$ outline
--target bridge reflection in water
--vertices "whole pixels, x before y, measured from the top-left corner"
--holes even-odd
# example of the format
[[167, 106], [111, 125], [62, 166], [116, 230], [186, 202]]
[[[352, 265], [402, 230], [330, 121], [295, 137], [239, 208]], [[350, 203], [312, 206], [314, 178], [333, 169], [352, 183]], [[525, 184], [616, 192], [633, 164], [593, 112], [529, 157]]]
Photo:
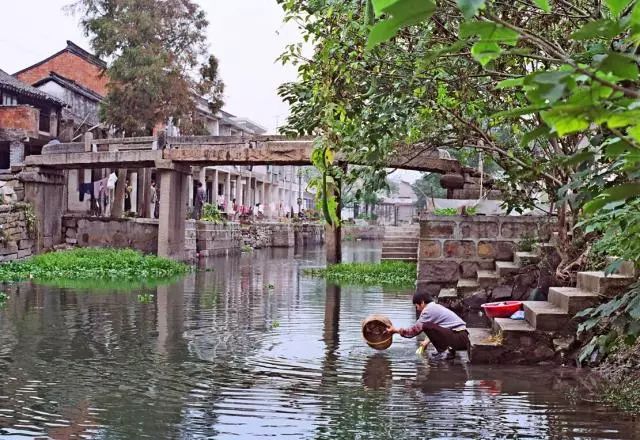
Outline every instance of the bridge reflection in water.
[[[570, 397], [588, 377], [568, 369], [469, 366], [459, 359], [453, 363], [432, 363], [415, 355], [416, 341], [397, 338], [389, 351], [375, 352], [361, 341], [360, 320], [369, 313], [386, 313], [397, 325], [408, 325], [414, 318], [409, 292], [383, 292], [377, 288], [335, 287], [304, 275], [301, 268], [323, 264], [322, 248], [297, 252], [292, 249], [271, 249], [208, 262], [213, 271], [196, 273], [173, 285], [153, 288], [154, 303], [139, 304], [136, 292], [90, 291], [23, 285], [11, 287], [9, 307], [0, 312], [0, 437], [19, 436], [62, 438], [261, 438], [265, 436], [326, 439], [363, 438], [633, 438], [639, 427], [618, 413]], [[346, 259], [379, 259], [379, 250], [355, 244], [346, 247]]]

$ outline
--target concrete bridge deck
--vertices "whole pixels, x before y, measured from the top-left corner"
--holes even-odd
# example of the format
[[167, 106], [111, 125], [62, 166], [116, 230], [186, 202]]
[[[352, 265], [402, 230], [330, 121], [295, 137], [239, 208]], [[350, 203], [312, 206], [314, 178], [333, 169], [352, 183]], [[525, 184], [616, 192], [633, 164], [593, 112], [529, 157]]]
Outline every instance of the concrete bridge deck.
[[[160, 139], [150, 137], [94, 140], [89, 139], [84, 142], [55, 144], [46, 146], [41, 155], [28, 156], [25, 161], [26, 166], [60, 169], [118, 168], [143, 168], [156, 167], [158, 163], [169, 161], [188, 166], [245, 165], [309, 165], [314, 142], [312, 138], [299, 138], [293, 139], [280, 136], [258, 136], [250, 138], [211, 136], [168, 138], [165, 143]], [[457, 160], [441, 159], [437, 152], [426, 151], [421, 154], [399, 152], [383, 164], [385, 167], [447, 174], [450, 173], [461, 174], [462, 168]]]

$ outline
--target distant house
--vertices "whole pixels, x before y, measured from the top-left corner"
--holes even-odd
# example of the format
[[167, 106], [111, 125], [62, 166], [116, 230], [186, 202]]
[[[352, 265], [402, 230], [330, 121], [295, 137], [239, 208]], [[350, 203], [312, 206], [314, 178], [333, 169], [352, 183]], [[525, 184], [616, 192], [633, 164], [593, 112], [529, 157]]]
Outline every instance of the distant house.
[[63, 101], [23, 82], [5, 72], [0, 69], [0, 170], [6, 170], [23, 165], [25, 157], [34, 154], [41, 154], [42, 146], [58, 136], [59, 123], [63, 106]]
[[105, 71], [107, 66], [105, 62], [72, 42], [67, 40], [67, 47], [45, 59], [16, 73], [14, 76], [49, 94], [58, 98], [66, 104], [62, 117], [59, 136], [62, 141], [69, 141], [79, 138], [84, 132], [98, 128], [100, 123], [99, 114], [100, 104], [107, 92], [108, 80]]
[[400, 180], [398, 181], [393, 181], [392, 190], [388, 197], [381, 198], [376, 211], [379, 223], [389, 225], [395, 225], [405, 223], [411, 223], [413, 219], [417, 214], [417, 204], [418, 198], [413, 189], [411, 184], [405, 181]]
[[67, 41], [67, 46], [60, 51], [33, 65], [19, 71], [13, 75], [24, 82], [32, 85], [50, 76], [52, 71], [59, 75], [78, 84], [83, 87], [92, 91], [101, 96], [106, 96], [108, 89], [108, 78], [105, 73], [107, 66], [106, 62], [80, 47], [71, 41]]

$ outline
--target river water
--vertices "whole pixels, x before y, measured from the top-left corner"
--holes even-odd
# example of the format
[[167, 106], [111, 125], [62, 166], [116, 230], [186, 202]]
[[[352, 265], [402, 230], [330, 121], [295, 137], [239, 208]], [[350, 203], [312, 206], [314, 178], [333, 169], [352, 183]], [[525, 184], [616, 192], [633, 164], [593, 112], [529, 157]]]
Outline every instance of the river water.
[[[593, 386], [593, 378], [571, 368], [483, 366], [469, 365], [462, 356], [453, 362], [431, 362], [415, 355], [416, 341], [397, 338], [389, 351], [375, 352], [361, 341], [359, 321], [372, 312], [386, 313], [397, 325], [409, 325], [415, 317], [410, 300], [411, 292], [383, 291], [379, 288], [333, 287], [302, 274], [302, 268], [323, 265], [323, 252], [320, 248], [302, 251], [271, 249], [208, 262], [213, 271], [195, 273], [172, 285], [153, 288], [153, 302], [141, 303], [136, 292], [89, 291], [25, 285], [10, 288], [11, 299], [0, 315], [0, 439], [47, 438], [148, 439], [246, 439], [270, 437], [300, 439], [574, 439], [629, 439], [637, 437], [639, 426], [624, 415], [590, 402], [583, 389]], [[346, 250], [347, 259], [363, 261], [380, 258], [375, 245], [351, 244]]]

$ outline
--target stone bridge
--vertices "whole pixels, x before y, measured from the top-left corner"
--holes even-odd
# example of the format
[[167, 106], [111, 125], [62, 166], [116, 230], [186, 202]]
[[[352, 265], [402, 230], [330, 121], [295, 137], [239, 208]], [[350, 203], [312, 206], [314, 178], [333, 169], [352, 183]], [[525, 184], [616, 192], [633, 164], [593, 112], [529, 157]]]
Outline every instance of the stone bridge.
[[[160, 211], [158, 255], [181, 260], [184, 249], [184, 232], [187, 202], [189, 197], [187, 177], [191, 175], [193, 166], [240, 165], [309, 165], [314, 142], [311, 137], [293, 139], [281, 136], [257, 136], [249, 138], [212, 136], [171, 138], [166, 136], [105, 139], [93, 139], [89, 133], [82, 142], [54, 144], [45, 146], [41, 155], [28, 156], [25, 161], [27, 168], [23, 173], [26, 186], [31, 185], [34, 205], [43, 222], [52, 224], [50, 228], [54, 228], [51, 210], [56, 211], [56, 206], [47, 206], [42, 194], [52, 192], [47, 186], [53, 180], [60, 189], [59, 170], [77, 169], [132, 168], [156, 168], [160, 176]], [[407, 169], [444, 174], [456, 181], [464, 181], [464, 174], [475, 171], [461, 166], [457, 160], [439, 158], [439, 152], [427, 151], [421, 152], [413, 147], [401, 149], [384, 166], [390, 168]], [[334, 245], [327, 233], [328, 249], [339, 245], [339, 241]], [[38, 191], [37, 185], [46, 186]]]

